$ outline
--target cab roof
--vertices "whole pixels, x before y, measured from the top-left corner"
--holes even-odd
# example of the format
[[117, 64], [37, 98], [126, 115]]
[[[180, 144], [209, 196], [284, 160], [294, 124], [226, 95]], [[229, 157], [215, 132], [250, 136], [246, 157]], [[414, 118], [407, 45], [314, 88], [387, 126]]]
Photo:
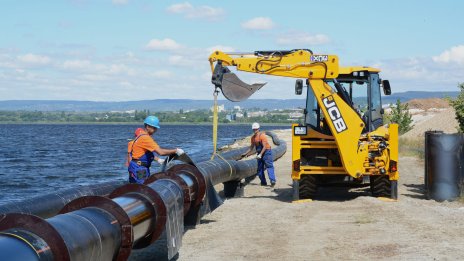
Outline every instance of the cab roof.
[[349, 67], [339, 67], [339, 74], [352, 74], [353, 72], [362, 71], [366, 71], [375, 73], [376, 72], [380, 72], [380, 69], [370, 67], [362, 66], [351, 66]]

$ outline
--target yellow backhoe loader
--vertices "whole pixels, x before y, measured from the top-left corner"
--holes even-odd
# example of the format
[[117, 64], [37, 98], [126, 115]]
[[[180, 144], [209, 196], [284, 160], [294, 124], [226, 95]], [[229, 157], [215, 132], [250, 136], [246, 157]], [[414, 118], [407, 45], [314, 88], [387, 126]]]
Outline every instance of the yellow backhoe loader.
[[362, 182], [369, 179], [372, 196], [397, 199], [398, 163], [398, 124], [383, 125], [383, 111], [381, 100], [381, 87], [385, 95], [390, 95], [391, 91], [388, 80], [381, 80], [378, 69], [367, 67], [340, 67], [337, 55], [315, 54], [306, 48], [286, 51], [256, 51], [252, 53], [226, 53], [217, 50], [209, 56], [212, 73], [212, 81], [216, 89], [220, 89], [226, 98], [232, 101], [242, 101], [261, 88], [264, 84], [247, 84], [240, 80], [228, 67], [234, 67], [239, 71], [261, 74], [297, 78], [294, 91], [298, 95], [302, 94], [305, 81], [307, 87], [304, 123], [292, 125], [292, 179], [296, 199], [312, 199], [316, 194], [319, 186], [335, 182]]

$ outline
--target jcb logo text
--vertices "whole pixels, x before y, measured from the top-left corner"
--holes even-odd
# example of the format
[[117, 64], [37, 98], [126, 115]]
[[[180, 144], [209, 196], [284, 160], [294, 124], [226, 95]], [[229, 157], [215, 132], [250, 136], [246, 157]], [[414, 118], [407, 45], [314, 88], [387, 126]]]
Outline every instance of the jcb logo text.
[[332, 96], [329, 96], [323, 99], [323, 103], [327, 110], [333, 124], [338, 134], [348, 129], [345, 122], [340, 112], [338, 107], [335, 102]]

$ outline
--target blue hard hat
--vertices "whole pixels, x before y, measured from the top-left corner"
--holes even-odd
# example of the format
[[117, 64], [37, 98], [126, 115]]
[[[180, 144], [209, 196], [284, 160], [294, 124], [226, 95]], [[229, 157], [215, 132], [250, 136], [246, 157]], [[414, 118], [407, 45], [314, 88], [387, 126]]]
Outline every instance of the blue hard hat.
[[147, 124], [148, 125], [159, 129], [160, 128], [159, 123], [159, 119], [155, 116], [149, 116], [144, 120], [144, 124]]

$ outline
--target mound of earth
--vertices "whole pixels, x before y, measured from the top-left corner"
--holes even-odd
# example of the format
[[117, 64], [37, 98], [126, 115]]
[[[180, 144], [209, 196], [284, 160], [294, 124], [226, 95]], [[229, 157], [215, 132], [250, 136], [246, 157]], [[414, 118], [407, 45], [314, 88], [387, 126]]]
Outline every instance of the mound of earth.
[[409, 109], [417, 109], [426, 111], [432, 109], [437, 109], [450, 108], [450, 106], [447, 100], [440, 98], [430, 98], [426, 99], [413, 99], [407, 102]]
[[455, 112], [453, 108], [449, 108], [442, 111], [434, 113], [429, 115], [429, 117], [424, 117], [421, 121], [417, 121], [414, 126], [412, 130], [402, 135], [402, 137], [415, 138], [419, 137], [423, 137], [426, 131], [435, 130], [440, 130], [446, 133], [456, 133], [458, 128], [458, 123], [455, 117]]

